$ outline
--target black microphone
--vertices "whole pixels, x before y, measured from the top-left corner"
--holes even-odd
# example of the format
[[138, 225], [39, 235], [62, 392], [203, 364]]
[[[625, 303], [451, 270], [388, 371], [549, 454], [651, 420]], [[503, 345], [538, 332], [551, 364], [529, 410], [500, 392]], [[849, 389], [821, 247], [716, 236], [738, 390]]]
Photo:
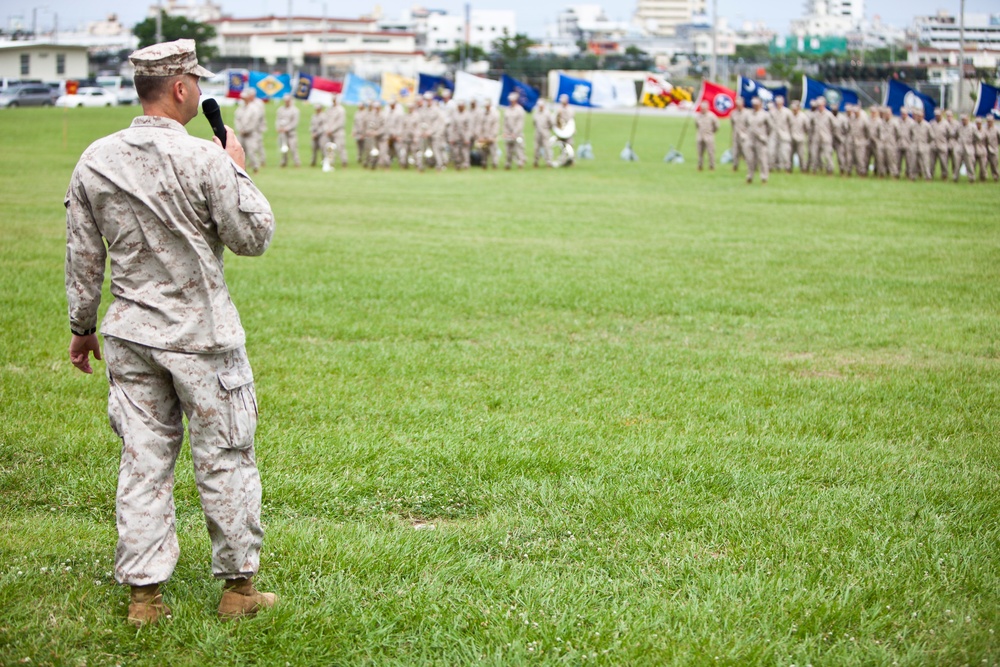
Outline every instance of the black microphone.
[[211, 126], [214, 134], [220, 141], [224, 149], [226, 145], [226, 129], [222, 117], [220, 108], [218, 103], [215, 99], [209, 98], [202, 102], [202, 109], [204, 114]]

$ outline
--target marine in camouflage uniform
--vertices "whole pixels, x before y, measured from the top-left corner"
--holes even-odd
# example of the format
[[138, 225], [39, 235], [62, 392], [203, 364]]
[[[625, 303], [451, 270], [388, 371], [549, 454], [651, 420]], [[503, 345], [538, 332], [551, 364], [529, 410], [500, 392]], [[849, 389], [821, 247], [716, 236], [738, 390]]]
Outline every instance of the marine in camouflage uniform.
[[733, 162], [733, 170], [736, 171], [739, 169], [740, 158], [746, 158], [746, 118], [749, 111], [745, 109], [745, 103], [742, 96], [737, 96], [735, 102], [735, 106], [733, 110], [730, 114], [731, 126], [731, 150]]
[[279, 146], [282, 156], [280, 166], [283, 167], [287, 166], [290, 157], [295, 167], [301, 166], [298, 149], [297, 130], [300, 118], [300, 113], [292, 96], [288, 95], [276, 114], [276, 128], [279, 140]]
[[791, 115], [789, 122], [790, 141], [787, 171], [792, 174], [797, 156], [800, 172], [805, 172], [808, 168], [806, 149], [808, 145], [809, 119], [802, 111], [799, 100], [794, 100], [791, 104]]
[[1000, 169], [998, 169], [998, 151], [1000, 151], [1000, 126], [996, 125], [993, 116], [988, 116], [986, 120], [986, 127], [984, 128], [985, 144], [987, 152], [987, 163], [989, 167], [991, 176], [994, 182], [1000, 181]]
[[715, 135], [718, 131], [719, 125], [717, 117], [709, 111], [709, 105], [708, 101], [703, 101], [699, 106], [695, 121], [696, 129], [696, 141], [698, 160], [697, 170], [702, 171], [705, 154], [707, 153], [709, 169], [714, 171], [715, 163]]
[[310, 120], [310, 134], [312, 150], [311, 166], [316, 167], [318, 157], [324, 153], [324, 148], [327, 141], [326, 132], [326, 116], [327, 112], [325, 108], [322, 104], [316, 104], [314, 108], [314, 112]]
[[114, 570], [117, 581], [132, 587], [128, 621], [136, 626], [154, 623], [170, 614], [158, 586], [172, 575], [179, 556], [173, 498], [174, 468], [184, 437], [184, 415], [188, 420], [195, 478], [211, 541], [213, 576], [226, 580], [218, 615], [229, 618], [247, 615], [274, 604], [276, 596], [255, 591], [251, 579], [258, 569], [262, 540], [260, 479], [255, 462], [254, 437], [258, 414], [252, 371], [245, 351], [245, 334], [224, 280], [223, 249], [242, 255], [261, 255], [270, 243], [276, 225], [269, 203], [243, 168], [244, 152], [231, 129], [227, 133], [227, 147], [187, 135], [184, 125], [197, 115], [200, 92], [197, 78], [212, 74], [198, 65], [191, 39], [142, 48], [131, 56], [143, 113], [126, 129], [92, 143], [82, 155], [74, 171], [65, 198], [67, 217], [66, 287], [71, 332], [70, 360], [81, 371], [92, 374], [89, 356], [101, 359], [96, 330], [106, 258], [110, 257], [112, 302], [102, 323], [109, 384], [108, 412], [113, 430], [122, 440], [116, 507], [118, 536]]
[[931, 173], [933, 174], [936, 167], [940, 165], [941, 180], [947, 180], [948, 176], [949, 154], [949, 137], [951, 130], [950, 124], [945, 121], [941, 109], [937, 108], [935, 111], [935, 121], [931, 124], [933, 141], [931, 152]]
[[540, 160], [543, 166], [550, 166], [551, 160], [550, 138], [554, 120], [544, 101], [539, 99], [532, 112], [532, 116], [534, 131], [534, 167], [538, 168]]
[[747, 183], [752, 183], [754, 174], [759, 171], [762, 183], [766, 183], [769, 175], [769, 159], [768, 148], [770, 136], [773, 131], [773, 120], [771, 114], [763, 110], [761, 99], [754, 97], [752, 103], [752, 109], [745, 117], [747, 124], [747, 143], [743, 146], [747, 149]]
[[971, 184], [975, 179], [975, 167], [977, 134], [975, 126], [969, 122], [969, 116], [963, 113], [960, 118], [960, 124], [957, 130], [957, 140], [956, 163], [953, 172], [953, 181], [958, 182], [960, 175], [960, 170], [964, 165], [966, 172], [966, 176]]
[[[339, 155], [341, 166], [345, 168], [348, 166], [348, 156], [346, 140], [346, 110], [339, 102], [338, 96], [333, 96], [331, 106], [325, 113], [325, 136], [324, 153], [331, 166]], [[332, 149], [329, 144], [333, 144]]]
[[505, 169], [510, 169], [513, 162], [519, 169], [523, 167], [525, 161], [524, 150], [524, 130], [525, 112], [524, 108], [520, 103], [520, 96], [516, 93], [511, 93], [508, 97], [509, 105], [503, 115], [502, 128], [502, 133], [505, 144], [506, 158]]

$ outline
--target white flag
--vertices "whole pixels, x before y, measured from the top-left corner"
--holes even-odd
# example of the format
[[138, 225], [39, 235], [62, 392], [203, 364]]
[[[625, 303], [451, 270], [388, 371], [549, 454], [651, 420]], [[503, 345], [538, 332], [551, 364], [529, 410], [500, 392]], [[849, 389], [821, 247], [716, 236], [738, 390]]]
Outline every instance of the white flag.
[[596, 72], [591, 79], [592, 86], [591, 99], [591, 105], [595, 107], [634, 107], [637, 103], [637, 98], [635, 86], [632, 80]]
[[472, 75], [465, 72], [460, 71], [456, 73], [453, 99], [457, 101], [489, 100], [495, 107], [499, 105], [499, 100], [501, 93], [501, 82]]

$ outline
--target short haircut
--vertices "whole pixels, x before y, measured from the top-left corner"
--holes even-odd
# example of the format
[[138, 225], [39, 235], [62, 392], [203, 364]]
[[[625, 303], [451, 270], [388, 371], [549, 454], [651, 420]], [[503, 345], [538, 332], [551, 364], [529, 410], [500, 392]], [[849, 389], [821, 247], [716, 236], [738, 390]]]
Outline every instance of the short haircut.
[[140, 100], [148, 102], [155, 102], [165, 93], [169, 90], [175, 80], [184, 75], [166, 76], [152, 76], [140, 75], [134, 77], [134, 83], [137, 94]]

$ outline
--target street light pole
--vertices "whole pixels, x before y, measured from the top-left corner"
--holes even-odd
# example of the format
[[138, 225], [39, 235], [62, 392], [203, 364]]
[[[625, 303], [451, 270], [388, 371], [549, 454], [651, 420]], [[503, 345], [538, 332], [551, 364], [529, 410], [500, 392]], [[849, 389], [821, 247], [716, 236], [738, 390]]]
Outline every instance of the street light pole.
[[286, 71], [290, 77], [292, 73], [292, 0], [288, 0], [288, 10], [287, 33], [288, 51], [286, 69]]
[[718, 27], [717, 0], [713, 0], [712, 7], [712, 50], [711, 73], [711, 81], [717, 81], [718, 55], [717, 35]]

